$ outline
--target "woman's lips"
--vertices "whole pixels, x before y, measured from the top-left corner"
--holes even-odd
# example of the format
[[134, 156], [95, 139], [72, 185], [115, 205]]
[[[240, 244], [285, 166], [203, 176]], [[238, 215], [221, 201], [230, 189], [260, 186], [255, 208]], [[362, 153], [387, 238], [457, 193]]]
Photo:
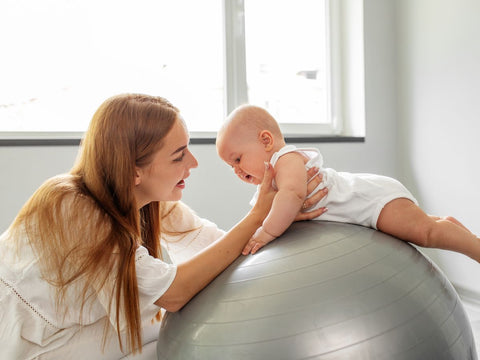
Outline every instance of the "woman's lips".
[[186, 188], [185, 187], [185, 182], [186, 181], [182, 180], [178, 182], [176, 186], [182, 189]]

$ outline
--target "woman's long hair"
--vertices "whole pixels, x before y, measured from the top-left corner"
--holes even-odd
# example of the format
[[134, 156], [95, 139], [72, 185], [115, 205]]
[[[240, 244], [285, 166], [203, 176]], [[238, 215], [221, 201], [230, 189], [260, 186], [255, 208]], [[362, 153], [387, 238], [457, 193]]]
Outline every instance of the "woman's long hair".
[[[107, 99], [95, 113], [83, 140], [77, 161], [69, 174], [50, 179], [37, 191], [22, 209], [12, 227], [25, 229], [28, 239], [38, 257], [43, 276], [58, 288], [57, 305], [64, 304], [69, 286], [81, 284], [80, 304], [82, 311], [91, 295], [91, 285], [98, 291], [106, 289], [105, 285], [111, 282], [109, 312], [115, 311], [116, 326], [121, 348], [123, 349], [120, 337], [120, 318], [126, 323], [128, 349], [134, 352], [142, 347], [139, 301], [135, 263], [135, 252], [139, 245], [145, 246], [153, 257], [161, 257], [160, 238], [160, 221], [161, 211], [159, 201], [146, 204], [139, 212], [134, 195], [134, 181], [137, 167], [147, 166], [152, 160], [154, 154], [163, 144], [162, 140], [172, 127], [178, 116], [178, 110], [164, 98], [135, 94], [124, 94]], [[104, 335], [104, 345], [108, 329], [108, 325]]]

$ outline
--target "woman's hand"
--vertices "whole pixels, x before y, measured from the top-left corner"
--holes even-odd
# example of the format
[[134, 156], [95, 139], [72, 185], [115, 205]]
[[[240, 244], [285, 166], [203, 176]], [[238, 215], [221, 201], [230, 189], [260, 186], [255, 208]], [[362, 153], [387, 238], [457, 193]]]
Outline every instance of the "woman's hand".
[[[306, 198], [300, 211], [295, 218], [295, 221], [310, 220], [319, 216], [326, 212], [328, 209], [325, 207], [310, 211], [308, 210], [315, 205], [327, 195], [329, 189], [325, 188], [308, 198]], [[323, 179], [323, 175], [318, 173], [318, 168], [310, 168], [307, 173], [308, 178], [307, 189], [307, 196], [312, 193], [317, 186], [321, 183]]]
[[265, 171], [263, 179], [261, 185], [260, 183], [259, 195], [255, 205], [251, 211], [257, 213], [261, 217], [262, 221], [268, 214], [271, 208], [276, 192], [273, 187], [274, 170], [270, 163], [265, 163]]
[[157, 305], [169, 311], [176, 311], [183, 307], [189, 300], [210, 282], [240, 255], [242, 250], [261, 225], [264, 219], [268, 214], [272, 205], [274, 197], [276, 193], [272, 186], [272, 181], [274, 173], [272, 166], [266, 166], [264, 178], [260, 187], [258, 200], [247, 216], [246, 216], [222, 237], [218, 239], [193, 256], [182, 262], [177, 265], [177, 273], [172, 283], [168, 289], [155, 303]]

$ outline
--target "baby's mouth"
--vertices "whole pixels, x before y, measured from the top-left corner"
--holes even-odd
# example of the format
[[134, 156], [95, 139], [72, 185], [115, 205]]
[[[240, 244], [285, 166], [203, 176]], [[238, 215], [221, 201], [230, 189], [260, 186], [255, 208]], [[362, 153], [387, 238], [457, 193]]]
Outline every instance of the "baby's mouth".
[[249, 183], [254, 184], [256, 184], [256, 178], [252, 175], [247, 174], [244, 176], [244, 180]]
[[244, 181], [249, 183], [253, 183], [254, 182], [254, 178], [253, 176], [242, 171], [243, 172], [238, 172], [237, 175], [240, 179]]

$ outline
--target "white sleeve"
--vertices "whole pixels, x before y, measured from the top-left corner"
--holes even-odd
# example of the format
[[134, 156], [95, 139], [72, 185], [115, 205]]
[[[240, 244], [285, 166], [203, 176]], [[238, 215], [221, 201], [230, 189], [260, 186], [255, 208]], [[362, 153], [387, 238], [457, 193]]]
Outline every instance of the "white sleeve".
[[186, 231], [182, 233], [168, 233], [162, 234], [162, 245], [166, 248], [174, 263], [179, 263], [191, 257], [224, 235], [226, 232], [218, 228], [216, 224], [200, 217], [192, 210], [183, 203], [179, 203], [177, 211], [170, 216], [169, 223], [169, 227], [178, 231]]
[[[168, 263], [152, 256], [148, 254], [148, 250], [144, 246], [139, 246], [136, 251], [135, 256], [135, 262], [139, 301], [139, 308], [141, 317], [142, 325], [149, 323], [161, 309], [154, 304], [167, 290], [172, 283], [176, 275], [177, 267], [175, 264]], [[104, 308], [108, 310], [112, 294], [112, 290], [111, 286], [103, 286], [98, 295], [98, 299]], [[116, 326], [116, 300], [114, 296], [111, 303], [110, 312], [110, 321], [113, 326]], [[125, 318], [121, 311], [120, 322], [120, 329], [123, 330], [126, 326]]]
[[172, 283], [176, 275], [177, 267], [175, 264], [168, 263], [152, 256], [148, 254], [148, 250], [141, 245], [136, 251], [135, 260], [139, 299], [139, 304], [142, 321], [143, 324], [146, 321], [150, 322], [160, 310], [160, 307], [154, 304], [168, 289]]

